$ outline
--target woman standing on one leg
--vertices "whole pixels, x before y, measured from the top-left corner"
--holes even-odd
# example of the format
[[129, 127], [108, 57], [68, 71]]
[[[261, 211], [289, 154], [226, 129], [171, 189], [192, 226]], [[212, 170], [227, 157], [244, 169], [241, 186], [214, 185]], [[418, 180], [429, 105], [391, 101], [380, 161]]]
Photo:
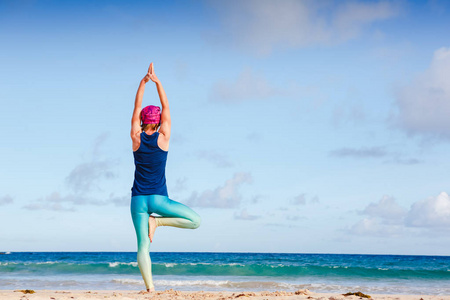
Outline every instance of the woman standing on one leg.
[[[130, 209], [136, 233], [138, 246], [137, 257], [138, 265], [146, 286], [147, 291], [154, 291], [151, 269], [151, 262], [149, 252], [150, 244], [157, 226], [168, 226], [194, 229], [200, 226], [200, 216], [187, 206], [172, 200], [168, 198], [165, 175], [165, 169], [169, 145], [171, 126], [169, 104], [164, 90], [159, 80], [154, 73], [152, 62], [146, 75], [141, 81], [136, 96], [134, 109], [132, 118], [131, 135], [135, 167], [135, 176], [132, 191], [132, 196]], [[145, 85], [151, 79], [156, 85], [162, 108], [162, 113], [160, 108], [156, 106], [148, 106], [142, 109], [142, 101]], [[155, 212], [159, 217], [150, 216]]]

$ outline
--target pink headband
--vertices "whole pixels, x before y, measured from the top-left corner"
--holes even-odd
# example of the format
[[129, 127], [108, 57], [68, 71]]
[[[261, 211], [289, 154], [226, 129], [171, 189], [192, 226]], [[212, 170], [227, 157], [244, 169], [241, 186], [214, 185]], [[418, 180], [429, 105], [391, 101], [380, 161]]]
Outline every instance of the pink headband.
[[159, 124], [160, 122], [160, 111], [161, 113], [160, 107], [151, 105], [150, 106], [146, 106], [141, 112], [141, 117], [143, 124]]

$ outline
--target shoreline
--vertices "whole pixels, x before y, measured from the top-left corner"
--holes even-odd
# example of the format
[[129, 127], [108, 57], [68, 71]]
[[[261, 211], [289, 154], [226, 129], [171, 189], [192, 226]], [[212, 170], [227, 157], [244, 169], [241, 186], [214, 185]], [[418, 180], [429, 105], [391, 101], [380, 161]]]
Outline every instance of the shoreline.
[[[60, 300], [85, 299], [160, 299], [165, 300], [186, 299], [225, 300], [232, 299], [277, 300], [281, 299], [316, 300], [345, 300], [368, 299], [393, 300], [450, 300], [450, 295], [410, 295], [388, 294], [377, 294], [367, 295], [372, 298], [367, 298], [353, 295], [348, 297], [338, 293], [315, 293], [306, 289], [293, 292], [280, 291], [270, 292], [266, 291], [258, 292], [238, 292], [220, 291], [216, 292], [200, 291], [179, 291], [171, 289], [163, 291], [157, 291], [149, 293], [142, 291], [118, 290], [20, 290], [0, 290], [0, 299], [12, 300], [13, 299], [39, 299]], [[28, 292], [33, 291], [33, 293]]]

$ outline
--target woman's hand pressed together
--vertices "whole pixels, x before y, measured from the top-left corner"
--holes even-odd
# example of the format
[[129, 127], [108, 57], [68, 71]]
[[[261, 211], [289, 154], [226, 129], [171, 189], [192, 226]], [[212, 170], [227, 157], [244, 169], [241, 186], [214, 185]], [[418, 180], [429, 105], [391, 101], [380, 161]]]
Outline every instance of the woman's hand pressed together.
[[147, 74], [146, 76], [149, 76], [149, 80], [150, 79], [155, 83], [159, 83], [159, 79], [157, 77], [154, 73], [153, 63], [151, 63]]

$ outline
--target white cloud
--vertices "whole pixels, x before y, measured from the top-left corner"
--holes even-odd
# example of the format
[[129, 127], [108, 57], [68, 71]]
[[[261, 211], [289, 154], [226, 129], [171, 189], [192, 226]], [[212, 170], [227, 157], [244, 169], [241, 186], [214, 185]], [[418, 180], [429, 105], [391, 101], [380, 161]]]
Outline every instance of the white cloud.
[[415, 78], [410, 84], [399, 89], [396, 94], [396, 102], [398, 109], [398, 113], [394, 118], [396, 125], [403, 129], [410, 134], [416, 134], [428, 137], [439, 138], [450, 138], [450, 48], [439, 48], [434, 54], [430, 67], [424, 72]]
[[74, 167], [66, 178], [66, 183], [71, 190], [77, 194], [82, 194], [96, 190], [101, 190], [99, 186], [100, 182], [104, 179], [110, 180], [116, 177], [116, 175], [112, 170], [114, 166], [118, 163], [116, 160], [106, 159], [101, 159], [101, 150], [109, 136], [109, 133], [103, 133], [96, 137], [96, 138], [90, 152], [92, 157], [90, 161], [81, 163]]
[[104, 205], [113, 204], [117, 206], [124, 205], [129, 205], [130, 195], [118, 196], [111, 194], [107, 196], [92, 197], [92, 191], [101, 191], [101, 185], [104, 179], [109, 180], [116, 178], [115, 174], [112, 170], [117, 163], [115, 160], [100, 159], [100, 152], [102, 146], [108, 137], [108, 133], [103, 133], [96, 138], [92, 147], [89, 151], [93, 158], [88, 162], [84, 162], [79, 164], [72, 169], [65, 180], [70, 192], [66, 193], [62, 193], [55, 191], [24, 206], [22, 208], [30, 210], [76, 211], [73, 205]]
[[104, 179], [111, 179], [115, 177], [115, 174], [110, 170], [114, 164], [110, 161], [92, 161], [87, 163], [82, 163], [76, 166], [70, 173], [66, 178], [66, 182], [70, 188], [74, 191], [78, 193], [82, 193], [91, 191], [95, 188], [98, 189], [97, 184], [99, 180]]
[[395, 199], [389, 196], [384, 195], [379, 201], [374, 203], [371, 203], [361, 212], [368, 215], [372, 217], [377, 217], [384, 220], [385, 222], [392, 223], [401, 223], [407, 212], [407, 210], [396, 203]]
[[226, 181], [224, 185], [217, 188], [213, 190], [207, 190], [199, 194], [195, 191], [187, 201], [188, 204], [194, 206], [206, 207], [221, 208], [233, 208], [238, 207], [241, 202], [242, 197], [239, 192], [240, 187], [244, 184], [252, 182], [252, 177], [250, 173], [241, 172], [234, 174], [233, 178]]
[[337, 11], [333, 23], [334, 30], [341, 42], [342, 41], [346, 41], [358, 37], [364, 28], [364, 26], [378, 21], [387, 19], [397, 16], [400, 8], [389, 1], [369, 2], [351, 2], [345, 2]]
[[6, 195], [2, 197], [0, 197], [0, 205], [4, 205], [8, 204], [13, 203], [13, 199], [10, 195]]
[[258, 55], [269, 55], [274, 48], [284, 49], [305, 47], [316, 45], [327, 45], [339, 43], [356, 38], [370, 25], [376, 22], [394, 17], [399, 13], [399, 6], [394, 4], [390, 1], [368, 2], [342, 1], [337, 2], [304, 0], [305, 1], [289, 0], [278, 1], [266, 0], [247, 0], [245, 1], [209, 1], [218, 12], [223, 26], [223, 32], [215, 31], [207, 34], [208, 41], [212, 41], [220, 46], [228, 46], [231, 40], [233, 46]]
[[424, 200], [419, 201], [413, 204], [410, 209], [406, 218], [406, 222], [407, 226], [416, 227], [441, 228], [445, 228], [450, 229], [450, 198], [448, 194], [443, 192], [436, 197], [430, 197]]
[[388, 196], [383, 196], [383, 198], [377, 202], [369, 204], [361, 213], [370, 216], [359, 221], [348, 229], [348, 233], [359, 235], [382, 236], [386, 237], [393, 236], [400, 234], [417, 234], [421, 229], [423, 233], [430, 229], [437, 229], [450, 230], [450, 198], [447, 193], [443, 192], [436, 197], [430, 197], [424, 200], [418, 201], [412, 204], [409, 210], [397, 204], [393, 198]]
[[381, 223], [379, 219], [373, 218], [364, 218], [352, 226], [348, 231], [352, 234], [364, 236], [370, 236], [387, 237], [400, 235], [404, 230], [402, 226], [396, 225], [388, 225]]

